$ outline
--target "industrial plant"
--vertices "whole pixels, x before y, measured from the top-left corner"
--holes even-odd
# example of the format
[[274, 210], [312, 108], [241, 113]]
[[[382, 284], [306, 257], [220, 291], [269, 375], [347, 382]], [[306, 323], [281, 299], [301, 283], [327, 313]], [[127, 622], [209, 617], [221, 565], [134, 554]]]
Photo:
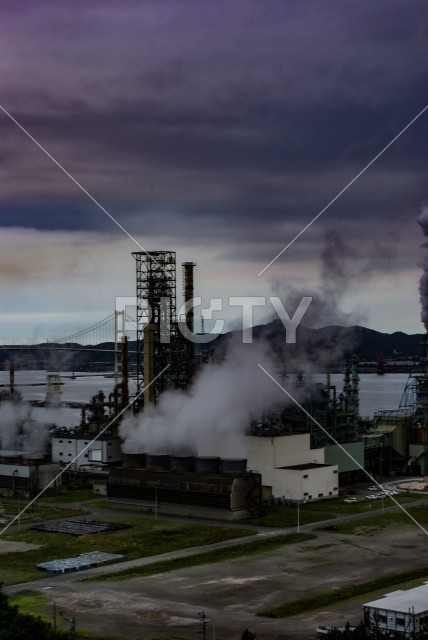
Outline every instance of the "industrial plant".
[[[11, 360], [9, 389], [2, 391], [1, 403], [10, 407], [18, 423], [13, 443], [2, 442], [0, 452], [0, 490], [3, 495], [33, 496], [45, 488], [53, 492], [59, 490], [60, 485], [73, 486], [91, 485], [115, 505], [156, 512], [227, 519], [237, 519], [261, 514], [265, 506], [271, 504], [295, 504], [338, 497], [339, 486], [356, 482], [367, 469], [375, 474], [425, 473], [428, 465], [428, 372], [410, 375], [399, 410], [376, 413], [373, 421], [362, 420], [359, 414], [359, 384], [358, 357], [353, 357], [344, 368], [342, 390], [332, 384], [329, 365], [323, 382], [314, 382], [311, 376], [300, 371], [289, 372], [279, 356], [274, 362], [276, 369], [301, 400], [300, 406], [266, 395], [258, 412], [255, 405], [245, 406], [245, 395], [233, 394], [233, 390], [225, 386], [232, 399], [223, 407], [224, 393], [208, 386], [208, 397], [219, 394], [197, 419], [191, 414], [192, 402], [204, 405], [201, 380], [212, 371], [225, 375], [224, 353], [202, 357], [195, 331], [193, 302], [195, 262], [182, 263], [182, 288], [185, 313], [178, 317], [176, 255], [174, 251], [133, 252], [136, 265], [136, 328], [135, 369], [129, 372], [129, 344], [124, 329], [115, 352], [115, 383], [111, 394], [96, 393], [88, 403], [73, 403], [82, 410], [80, 423], [71, 428], [55, 425], [28, 425], [30, 418], [20, 415], [18, 408], [22, 403], [15, 384], [15, 366]], [[36, 405], [59, 407], [63, 404], [60, 375], [49, 374], [47, 382], [46, 399]], [[29, 446], [29, 432], [41, 433], [37, 446]], [[185, 419], [196, 424], [186, 429], [182, 424]], [[240, 372], [245, 377], [246, 365], [243, 359]]]

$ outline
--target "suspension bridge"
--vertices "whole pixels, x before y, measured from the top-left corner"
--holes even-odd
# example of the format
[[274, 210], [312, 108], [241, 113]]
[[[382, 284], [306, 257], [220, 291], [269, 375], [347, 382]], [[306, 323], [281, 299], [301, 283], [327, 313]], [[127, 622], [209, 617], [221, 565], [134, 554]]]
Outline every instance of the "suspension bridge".
[[93, 346], [114, 341], [115, 345], [122, 343], [122, 338], [126, 335], [129, 340], [136, 340], [136, 320], [131, 317], [124, 311], [115, 311], [102, 320], [91, 326], [64, 337], [56, 337], [47, 341], [50, 344], [77, 344], [81, 346]]
[[[0, 351], [15, 352], [36, 351], [40, 353], [44, 351], [65, 352], [77, 352], [82, 351], [89, 352], [114, 353], [114, 370], [117, 374], [119, 367], [121, 345], [125, 336], [130, 340], [136, 340], [136, 321], [124, 311], [114, 311], [101, 321], [67, 336], [49, 339], [44, 343], [40, 343], [36, 345], [0, 346]], [[108, 345], [113, 342], [113, 346]]]

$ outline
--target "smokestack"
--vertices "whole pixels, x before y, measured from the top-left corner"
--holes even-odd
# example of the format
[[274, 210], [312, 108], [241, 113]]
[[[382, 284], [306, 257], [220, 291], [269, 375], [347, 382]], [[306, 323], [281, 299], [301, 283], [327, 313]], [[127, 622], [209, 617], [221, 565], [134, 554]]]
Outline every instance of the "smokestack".
[[11, 357], [9, 366], [10, 368], [10, 391], [11, 397], [14, 393], [15, 387], [15, 366], [14, 359], [15, 358]]
[[144, 376], [144, 391], [143, 395], [144, 399], [144, 405], [147, 406], [154, 402], [154, 385], [151, 384], [155, 376], [155, 351], [154, 347], [156, 326], [154, 323], [149, 323], [144, 328], [144, 337], [143, 346], [144, 362], [143, 366]]
[[122, 376], [122, 408], [128, 405], [129, 399], [128, 371], [128, 337], [124, 335], [122, 345], [122, 357], [121, 370]]
[[[195, 263], [191, 262], [182, 262], [183, 274], [183, 294], [184, 302], [187, 303], [192, 302], [194, 297], [194, 271]], [[186, 341], [186, 362], [187, 382], [190, 382], [194, 374], [195, 366], [195, 348], [194, 343], [190, 336]], [[186, 313], [186, 323], [189, 333], [194, 334], [194, 305], [191, 303]]]

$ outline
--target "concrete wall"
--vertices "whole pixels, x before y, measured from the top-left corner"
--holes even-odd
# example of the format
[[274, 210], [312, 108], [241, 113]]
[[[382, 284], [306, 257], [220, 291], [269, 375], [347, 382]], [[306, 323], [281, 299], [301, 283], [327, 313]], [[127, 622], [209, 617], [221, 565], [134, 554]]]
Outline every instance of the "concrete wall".
[[[320, 467], [320, 471], [312, 469], [306, 470], [299, 476], [299, 472], [295, 471], [285, 474], [281, 467], [287, 467], [299, 464], [324, 464], [324, 449], [310, 449], [310, 434], [291, 434], [287, 435], [262, 437], [251, 436], [246, 438], [247, 449], [246, 456], [248, 461], [247, 468], [261, 473], [264, 499], [269, 495], [294, 500], [303, 500], [304, 494], [312, 495], [315, 500], [322, 493], [324, 498], [338, 495], [338, 483], [337, 464], [326, 468]], [[308, 474], [308, 478], [302, 477]]]
[[247, 468], [262, 473], [262, 486], [273, 486], [275, 484], [274, 477], [274, 470], [279, 467], [311, 463], [324, 464], [324, 449], [310, 449], [310, 434], [293, 434], [273, 437], [261, 437], [251, 436], [246, 438], [247, 450], [246, 456], [247, 460]]
[[[49, 483], [53, 481], [56, 476], [60, 473], [60, 464], [45, 464], [36, 466], [31, 468], [31, 476], [35, 478], [37, 485], [38, 490], [44, 489]], [[59, 478], [48, 488], [53, 490], [55, 487], [59, 487], [61, 484], [61, 478]]]
[[[18, 495], [24, 497], [32, 497], [47, 486], [60, 472], [60, 468], [59, 464], [48, 463], [46, 464], [28, 465], [16, 464], [12, 465], [6, 464], [0, 464], [0, 492], [4, 495]], [[59, 477], [49, 488], [53, 490], [62, 483]]]
[[274, 473], [274, 483], [272, 487], [272, 494], [276, 497], [283, 497], [290, 500], [308, 501], [328, 498], [337, 497], [338, 493], [338, 468], [336, 464], [335, 466], [326, 466], [307, 469], [276, 469]]

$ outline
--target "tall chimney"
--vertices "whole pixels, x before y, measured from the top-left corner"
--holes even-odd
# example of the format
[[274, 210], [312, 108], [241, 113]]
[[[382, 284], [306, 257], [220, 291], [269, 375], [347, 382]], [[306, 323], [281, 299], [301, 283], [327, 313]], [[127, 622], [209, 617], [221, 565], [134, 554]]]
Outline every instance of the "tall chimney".
[[9, 370], [10, 376], [10, 394], [13, 395], [15, 390], [15, 366], [14, 359], [12, 356], [10, 359], [9, 366], [10, 372]]
[[[187, 303], [193, 301], [194, 295], [194, 271], [195, 263], [191, 262], [182, 262], [183, 272], [183, 294], [184, 302]], [[186, 371], [187, 383], [190, 383], [195, 371], [195, 346], [191, 335], [186, 340]], [[189, 333], [194, 335], [194, 305], [192, 303], [186, 313], [186, 325]]]

